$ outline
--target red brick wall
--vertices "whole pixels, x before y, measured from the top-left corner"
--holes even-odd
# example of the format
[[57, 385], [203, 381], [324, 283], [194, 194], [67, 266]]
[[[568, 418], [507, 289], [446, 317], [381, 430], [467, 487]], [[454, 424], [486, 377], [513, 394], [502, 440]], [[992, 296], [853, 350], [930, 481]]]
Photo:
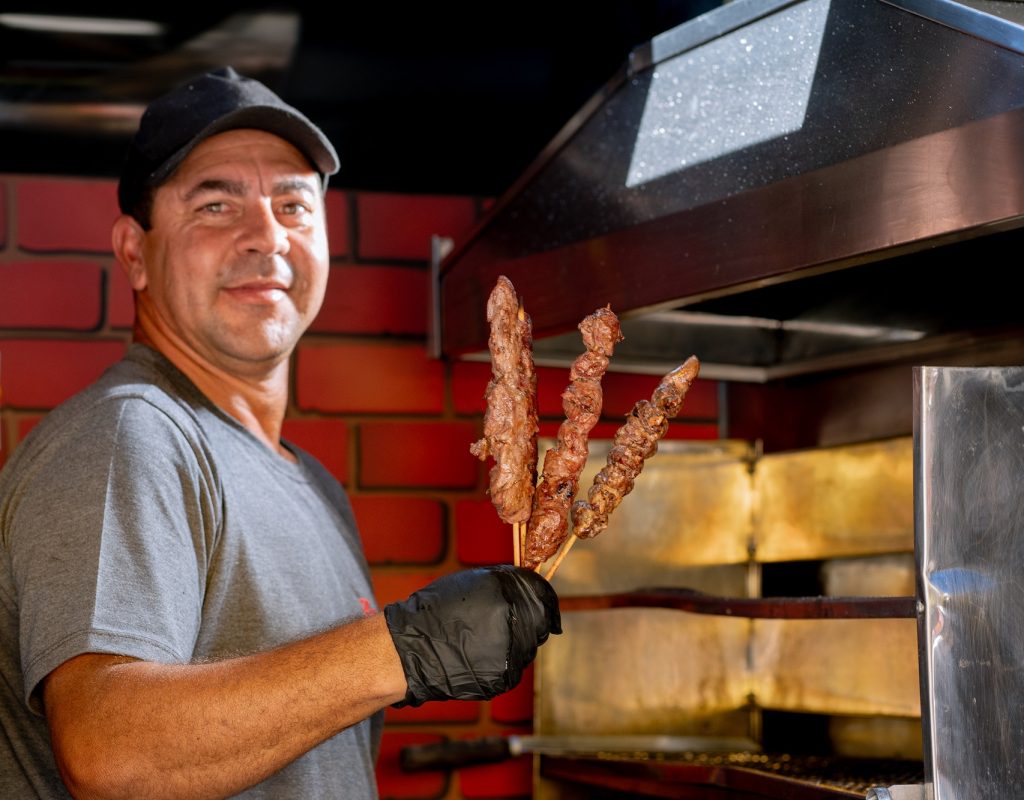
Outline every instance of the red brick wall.
[[[511, 537], [486, 498], [486, 467], [470, 456], [467, 446], [478, 437], [489, 365], [434, 361], [426, 353], [429, 236], [434, 233], [460, 238], [469, 232], [483, 205], [472, 198], [354, 193], [331, 189], [328, 200], [332, 269], [325, 307], [300, 345], [293, 366], [295, 382], [284, 435], [316, 454], [349, 491], [359, 521], [380, 605], [404, 596], [438, 575], [466, 566], [510, 561]], [[109, 227], [117, 212], [113, 181], [0, 176], [0, 388], [2, 392], [0, 462], [46, 411], [92, 380], [124, 351], [133, 314], [130, 288], [109, 252]], [[403, 774], [396, 763], [400, 747], [414, 742], [528, 731], [532, 720], [532, 672], [516, 690], [489, 703], [432, 703], [417, 709], [389, 710], [379, 774], [382, 798], [483, 798], [527, 796], [530, 792], [530, 764], [526, 757], [500, 765], [465, 769], [453, 775], [438, 773]], [[606, 417], [595, 433], [609, 438], [634, 401], [650, 395], [657, 378], [609, 374], [605, 380]], [[690, 394], [682, 419], [669, 433], [677, 438], [715, 438], [718, 412], [714, 383], [701, 381]], [[542, 435], [554, 435], [561, 417], [559, 395], [567, 380], [566, 369], [539, 370]]]

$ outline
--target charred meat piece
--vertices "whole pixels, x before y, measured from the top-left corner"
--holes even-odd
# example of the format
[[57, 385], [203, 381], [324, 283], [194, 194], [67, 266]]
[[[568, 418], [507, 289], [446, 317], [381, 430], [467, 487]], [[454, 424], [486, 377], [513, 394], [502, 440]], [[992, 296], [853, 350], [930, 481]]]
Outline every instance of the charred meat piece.
[[572, 513], [575, 535], [581, 538], [592, 538], [607, 528], [609, 515], [632, 489], [635, 480], [642, 470], [644, 461], [657, 451], [657, 444], [667, 431], [670, 419], [678, 414], [688, 389], [696, 378], [699, 370], [699, 360], [692, 355], [686, 362], [667, 375], [654, 392], [650, 401], [642, 400], [635, 405], [624, 424], [617, 432], [605, 466], [597, 475], [585, 501], [581, 500], [573, 504]]
[[577, 358], [570, 370], [570, 383], [562, 395], [565, 420], [559, 428], [556, 445], [546, 452], [541, 477], [534, 496], [532, 512], [526, 534], [524, 566], [534, 568], [552, 556], [566, 538], [568, 531], [569, 510], [578, 490], [579, 478], [588, 456], [587, 436], [599, 419], [603, 400], [600, 381], [606, 370], [615, 345], [622, 339], [618, 318], [609, 308], [603, 308], [586, 317], [579, 325], [586, 351]]
[[507, 523], [521, 523], [529, 519], [536, 480], [537, 448], [536, 380], [532, 352], [532, 327], [530, 319], [523, 309], [512, 284], [505, 276], [500, 276], [488, 299], [487, 318], [490, 325], [489, 346], [492, 364], [492, 376], [485, 393], [487, 405], [484, 421], [484, 437], [470, 446], [471, 453], [483, 461], [489, 456], [495, 460], [489, 474], [489, 494], [500, 518]]

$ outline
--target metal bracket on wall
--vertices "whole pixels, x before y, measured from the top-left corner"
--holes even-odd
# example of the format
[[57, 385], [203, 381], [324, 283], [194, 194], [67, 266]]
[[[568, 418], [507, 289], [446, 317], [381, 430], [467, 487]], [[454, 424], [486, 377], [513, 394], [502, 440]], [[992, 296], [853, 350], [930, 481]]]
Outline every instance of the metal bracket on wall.
[[441, 358], [441, 348], [440, 267], [441, 263], [453, 249], [454, 243], [451, 238], [435, 235], [431, 235], [431, 244], [429, 290], [429, 309], [427, 351], [429, 357], [436, 359]]

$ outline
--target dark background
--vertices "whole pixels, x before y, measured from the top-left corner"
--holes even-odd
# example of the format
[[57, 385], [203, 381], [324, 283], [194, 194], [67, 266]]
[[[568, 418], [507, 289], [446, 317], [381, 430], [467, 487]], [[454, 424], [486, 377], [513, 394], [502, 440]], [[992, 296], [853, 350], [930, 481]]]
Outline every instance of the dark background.
[[[508, 5], [415, 3], [262, 5], [217, 3], [215, 11], [182, 13], [170, 5], [93, 3], [87, 6], [89, 17], [126, 18], [160, 23], [157, 35], [118, 35], [26, 30], [8, 10], [0, 14], [0, 173], [116, 175], [129, 132], [146, 102], [188, 76], [228, 62], [265, 82], [323, 127], [340, 152], [343, 167], [334, 185], [363, 190], [491, 195], [503, 193], [583, 104], [626, 65], [630, 51], [654, 36], [720, 4], [717, 0], [622, 0], [618, 2], [520, 2]], [[42, 2], [20, 13], [84, 16], [83, 6]]]

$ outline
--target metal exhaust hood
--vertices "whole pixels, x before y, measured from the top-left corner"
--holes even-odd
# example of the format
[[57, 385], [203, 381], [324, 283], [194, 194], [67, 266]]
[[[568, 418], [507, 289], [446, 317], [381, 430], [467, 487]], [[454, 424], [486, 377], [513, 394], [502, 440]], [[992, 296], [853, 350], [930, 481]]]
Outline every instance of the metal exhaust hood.
[[893, 362], [1009, 363], [1024, 356], [1024, 323], [1013, 275], [1024, 237], [1024, 7], [1020, 3], [940, 0], [736, 0], [635, 48], [624, 68], [573, 117], [510, 191], [500, 198], [468, 240], [436, 264], [440, 352], [451, 357], [486, 357], [485, 299], [500, 273], [512, 279], [534, 321], [537, 363], [566, 364], [579, 352], [576, 322], [606, 303], [623, 317], [626, 340], [617, 348], [612, 369], [661, 374], [692, 353], [700, 353], [706, 377], [761, 383], [804, 374]]

